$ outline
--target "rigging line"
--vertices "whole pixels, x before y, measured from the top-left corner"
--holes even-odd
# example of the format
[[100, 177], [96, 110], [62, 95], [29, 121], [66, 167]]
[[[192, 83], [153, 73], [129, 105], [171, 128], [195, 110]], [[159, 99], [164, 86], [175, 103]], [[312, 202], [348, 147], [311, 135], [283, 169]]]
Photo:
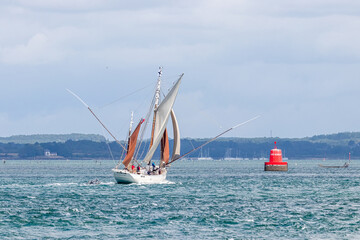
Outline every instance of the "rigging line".
[[190, 138], [189, 141], [193, 148], [195, 148]]
[[146, 128], [148, 123], [147, 119], [144, 125], [144, 128], [143, 128], [139, 138], [138, 141], [138, 145], [137, 143], [136, 150], [134, 156], [135, 159], [139, 159], [138, 157], [141, 147], [143, 143], [143, 137], [146, 130]]
[[140, 154], [139, 159], [141, 159], [142, 158], [144, 154], [146, 149], [149, 149], [150, 145], [150, 141], [149, 140], [148, 145], [145, 141], [144, 146], [141, 153]]
[[[131, 128], [133, 121], [133, 112], [131, 113], [131, 117], [130, 124], [129, 133], [127, 133], [124, 141], [125, 143], [126, 149], [129, 149], [129, 143], [131, 135]], [[127, 155], [127, 151], [126, 151], [123, 149], [122, 149], [120, 157], [118, 161], [118, 164], [115, 166], [117, 167], [121, 165], [122, 163], [123, 157], [123, 155], [124, 157], [125, 159], [126, 153]], [[124, 155], [124, 152], [125, 154], [125, 156]]]
[[180, 76], [178, 74], [174, 75], [172, 75], [162, 74], [162, 78], [167, 79], [176, 79]]
[[145, 123], [140, 135], [139, 140], [139, 142], [137, 146], [135, 157], [137, 160], [138, 154], [139, 153], [143, 140], [143, 138], [147, 128], [150, 114], [151, 114], [151, 110], [154, 104], [154, 99], [153, 99], [150, 106], [150, 109], [145, 117]]
[[[120, 157], [117, 164], [116, 163], [116, 167], [120, 166], [122, 162], [122, 161], [125, 151], [126, 150], [122, 149]], [[127, 140], [123, 141], [126, 142], [126, 141]]]
[[[109, 144], [109, 142], [105, 137], [105, 142], [107, 145], [110, 155], [111, 156], [114, 163], [116, 165], [112, 152]], [[105, 133], [103, 128], [101, 128], [101, 129], [103, 133], [103, 136], [105, 136], [104, 132]]]
[[109, 152], [112, 158], [114, 165], [116, 165], [116, 163], [112, 152], [108, 141], [106, 141], [106, 143], [108, 147]]
[[221, 130], [223, 129], [223, 127], [218, 120], [205, 111], [199, 111], [200, 114], [207, 119], [210, 119], [214, 124], [218, 125], [220, 131]]
[[154, 105], [154, 99], [152, 105], [151, 103], [150, 109], [145, 119], [146, 119], [145, 125], [142, 132], [139, 141], [140, 139], [139, 143], [138, 148], [136, 152], [136, 157], [134, 158], [139, 159], [143, 156], [143, 155], [145, 151], [146, 148], [144, 147], [141, 152], [140, 157], [138, 157], [140, 152], [141, 146], [143, 145], [144, 141], [143, 139], [148, 125], [152, 110], [152, 109]]
[[260, 117], [261, 116], [257, 116], [253, 118], [246, 121], [235, 126], [230, 128], [216, 136], [205, 143], [190, 151], [181, 156], [170, 161], [165, 165], [167, 165], [172, 163], [179, 159], [180, 159], [201, 148], [210, 143], [211, 142], [212, 142], [221, 136], [230, 131], [236, 128], [252, 121]]
[[[146, 120], [145, 125], [140, 136], [139, 140], [140, 140], [136, 151], [135, 158], [135, 159], [139, 159], [138, 157], [140, 152], [141, 147], [143, 144], [143, 139], [149, 122], [152, 111], [153, 113], [153, 109], [155, 102], [155, 95], [154, 95], [151, 102], [148, 112], [145, 118]], [[140, 158], [141, 158], [144, 153], [145, 149], [144, 147], [143, 150], [141, 154], [140, 153]]]
[[[135, 108], [135, 112], [139, 110], [140, 108], [141, 107], [145, 105], [149, 98], [148, 97], [147, 95], [146, 98], [144, 98], [142, 102]], [[155, 101], [154, 99], [153, 101]]]
[[88, 109], [97, 120], [110, 135], [122, 148], [126, 151], [125, 147], [121, 143], [108, 129], [95, 114], [89, 106], [77, 95], [70, 90], [68, 88], [67, 91], [77, 98], [80, 102], [82, 102], [84, 106], [88, 108]]
[[123, 148], [122, 151], [122, 152], [117, 165], [118, 166], [123, 162], [121, 160], [123, 159], [124, 153], [125, 152]]
[[[170, 82], [172, 83], [167, 83], [167, 79], [162, 78], [162, 84], [161, 93], [163, 94], [163, 98], [165, 98], [166, 94], [164, 93], [164, 89], [168, 90], [166, 91], [169, 92], [179, 78], [179, 75], [177, 75], [175, 81]], [[171, 85], [169, 86], [166, 85]]]
[[106, 104], [99, 107], [100, 109], [106, 107], [115, 103], [123, 99], [143, 90], [147, 88], [153, 84], [152, 82], [151, 84], [149, 84], [142, 88], [136, 90], [132, 92], [117, 99], [112, 101], [112, 102]]

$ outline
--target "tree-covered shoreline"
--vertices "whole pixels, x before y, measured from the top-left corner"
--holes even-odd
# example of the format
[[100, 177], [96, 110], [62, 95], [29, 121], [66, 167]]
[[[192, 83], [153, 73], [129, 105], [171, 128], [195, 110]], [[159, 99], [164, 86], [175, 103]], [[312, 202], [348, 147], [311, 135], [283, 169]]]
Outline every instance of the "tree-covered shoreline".
[[[291, 159], [331, 158], [332, 159], [347, 159], [349, 151], [353, 158], [360, 158], [360, 133], [358, 132], [324, 135], [302, 138], [221, 138], [207, 145], [200, 150], [189, 155], [190, 158], [205, 157], [210, 157], [214, 159], [231, 158], [247, 158], [251, 159], [258, 158], [268, 158], [270, 150], [274, 147], [274, 141], [276, 141], [278, 148], [282, 149], [284, 155]], [[121, 146], [115, 142], [107, 142], [102, 137], [103, 141], [85, 140], [75, 140], [69, 139], [65, 141], [40, 142], [30, 143], [18, 143], [14, 142], [0, 143], [0, 158], [5, 159], [109, 159], [113, 158], [118, 159], [124, 154]], [[181, 152], [185, 153], [209, 140], [208, 138], [198, 139], [185, 138], [181, 140]], [[149, 143], [145, 140], [142, 144], [137, 157], [141, 158], [148, 147]], [[53, 154], [45, 157], [45, 151]], [[97, 135], [90, 135], [89, 140], [92, 137]], [[82, 135], [86, 139], [86, 134]], [[51, 137], [57, 137], [55, 134]], [[158, 156], [159, 152], [154, 155]], [[172, 144], [170, 139], [170, 145]]]

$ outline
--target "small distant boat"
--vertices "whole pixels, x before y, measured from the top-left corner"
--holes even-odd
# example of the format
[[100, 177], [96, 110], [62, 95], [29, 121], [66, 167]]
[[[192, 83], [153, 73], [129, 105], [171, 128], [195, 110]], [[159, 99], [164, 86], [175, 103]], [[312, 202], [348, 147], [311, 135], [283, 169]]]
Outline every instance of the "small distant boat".
[[331, 166], [319, 164], [319, 167], [324, 168], [345, 168], [349, 167], [351, 159], [350, 158], [350, 152], [349, 154], [349, 161], [344, 163], [344, 165], [336, 166]]
[[344, 165], [338, 166], [330, 166], [319, 164], [319, 167], [326, 168], [347, 168], [349, 165], [350, 164], [346, 162]]
[[97, 179], [93, 179], [95, 180], [91, 180], [87, 183], [90, 185], [94, 185], [101, 184], [101, 182]]
[[210, 160], [213, 160], [213, 158], [209, 156], [209, 148], [206, 155], [207, 156], [203, 156], [202, 148], [201, 148], [200, 152], [200, 156], [196, 159], [202, 161]]
[[243, 160], [243, 159], [237, 156], [236, 157], [232, 157], [232, 148], [228, 148], [225, 153], [225, 155], [223, 159], [224, 160], [228, 161]]

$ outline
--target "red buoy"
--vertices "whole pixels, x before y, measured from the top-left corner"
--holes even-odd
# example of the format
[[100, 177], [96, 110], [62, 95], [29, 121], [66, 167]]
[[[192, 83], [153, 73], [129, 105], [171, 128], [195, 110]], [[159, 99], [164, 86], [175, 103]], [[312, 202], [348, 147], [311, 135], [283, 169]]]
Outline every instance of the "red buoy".
[[282, 161], [282, 153], [280, 149], [277, 149], [276, 145], [276, 141], [275, 144], [275, 148], [271, 150], [269, 162], [265, 162], [265, 165], [264, 170], [267, 171], [287, 171], [288, 169], [288, 163]]

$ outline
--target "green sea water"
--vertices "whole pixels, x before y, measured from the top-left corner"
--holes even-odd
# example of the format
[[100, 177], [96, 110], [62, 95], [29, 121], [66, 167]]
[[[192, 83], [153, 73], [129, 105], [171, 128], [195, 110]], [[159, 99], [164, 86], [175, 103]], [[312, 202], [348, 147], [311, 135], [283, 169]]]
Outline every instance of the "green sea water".
[[[350, 167], [345, 169], [326, 169], [318, 167], [318, 164], [342, 165], [344, 161], [335, 160], [331, 161], [289, 160], [289, 172], [263, 172], [263, 161], [193, 161], [185, 160], [174, 163], [168, 173], [168, 181], [162, 184], [137, 184], [123, 185], [115, 184], [111, 170], [114, 165], [113, 161], [47, 161], [8, 161], [0, 164], [0, 239], [360, 239], [360, 161], [351, 162]], [[88, 184], [89, 180], [98, 179], [102, 183], [94, 185]]]

